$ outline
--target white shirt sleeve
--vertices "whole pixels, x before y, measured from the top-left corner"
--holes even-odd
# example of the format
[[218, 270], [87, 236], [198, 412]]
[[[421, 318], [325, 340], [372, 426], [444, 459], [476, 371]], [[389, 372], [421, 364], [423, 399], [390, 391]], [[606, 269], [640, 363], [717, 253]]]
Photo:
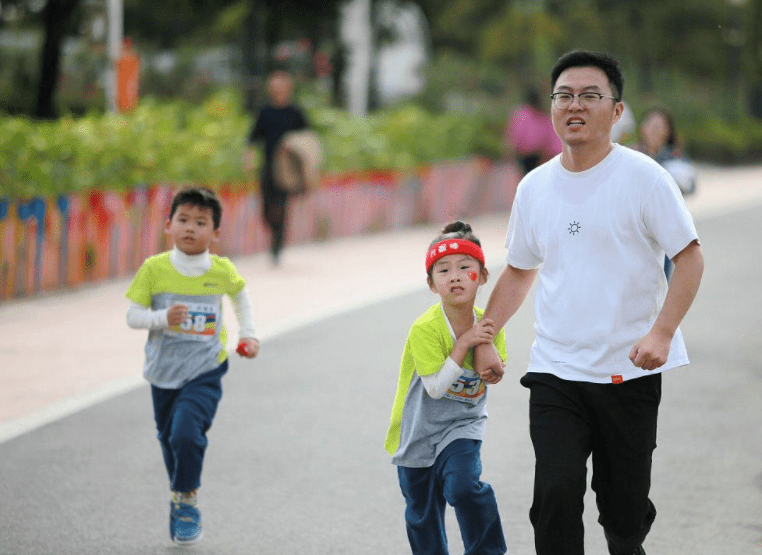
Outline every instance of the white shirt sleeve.
[[233, 306], [239, 326], [239, 339], [249, 338], [253, 339], [257, 339], [256, 331], [253, 319], [252, 308], [252, 304], [248, 290], [245, 286], [236, 296], [231, 298], [231, 302]]
[[127, 323], [129, 327], [136, 329], [147, 329], [151, 330], [164, 329], [169, 327], [167, 316], [168, 309], [156, 310], [146, 307], [134, 302], [131, 302], [127, 312]]
[[462, 374], [462, 369], [452, 358], [448, 356], [440, 370], [436, 373], [420, 377], [425, 388], [430, 397], [434, 399], [438, 399], [442, 398], [449, 388], [455, 384]]
[[693, 241], [699, 238], [692, 217], [684, 199], [673, 179], [665, 170], [647, 198], [644, 207], [644, 221], [648, 229], [665, 252], [667, 256], [671, 259]]
[[522, 181], [517, 191], [510, 215], [505, 246], [507, 250], [506, 260], [508, 264], [515, 268], [527, 270], [539, 268], [543, 261], [538, 254], [539, 250], [533, 235], [528, 232], [529, 223], [526, 219], [525, 214], [532, 214], [526, 208], [524, 179]]

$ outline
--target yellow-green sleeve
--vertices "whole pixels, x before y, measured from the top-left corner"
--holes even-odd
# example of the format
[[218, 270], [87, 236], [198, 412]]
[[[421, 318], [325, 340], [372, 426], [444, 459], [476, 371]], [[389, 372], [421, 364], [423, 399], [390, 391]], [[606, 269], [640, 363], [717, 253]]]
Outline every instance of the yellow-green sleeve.
[[238, 272], [236, 267], [230, 259], [223, 257], [221, 259], [229, 276], [229, 282], [227, 292], [228, 296], [233, 297], [239, 293], [246, 285], [246, 281]]
[[443, 345], [443, 337], [437, 328], [438, 321], [430, 321], [425, 325], [417, 325], [412, 328], [410, 332], [409, 343], [410, 351], [414, 364], [414, 370], [420, 376], [432, 375], [439, 371], [452, 350], [453, 346], [449, 332], [445, 337], [450, 339], [449, 344]]
[[144, 307], [150, 307], [152, 304], [152, 293], [151, 289], [152, 275], [150, 265], [147, 261], [142, 264], [125, 294], [127, 298]]

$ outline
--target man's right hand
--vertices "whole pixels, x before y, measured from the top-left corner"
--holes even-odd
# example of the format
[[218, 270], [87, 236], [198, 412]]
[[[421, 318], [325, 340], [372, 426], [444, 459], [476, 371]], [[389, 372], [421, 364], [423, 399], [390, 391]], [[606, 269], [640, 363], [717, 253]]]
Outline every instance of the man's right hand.
[[490, 384], [496, 384], [501, 380], [504, 374], [504, 364], [492, 342], [474, 346], [474, 367], [475, 371], [480, 377], [484, 381]]

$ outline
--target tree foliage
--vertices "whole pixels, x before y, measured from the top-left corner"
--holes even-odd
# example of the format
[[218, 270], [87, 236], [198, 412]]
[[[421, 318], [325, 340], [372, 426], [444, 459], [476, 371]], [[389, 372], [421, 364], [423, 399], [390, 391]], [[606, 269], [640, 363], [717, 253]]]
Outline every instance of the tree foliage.
[[164, 48], [173, 48], [184, 45], [224, 41], [240, 41], [253, 11], [263, 24], [264, 38], [269, 46], [280, 40], [307, 37], [313, 40], [320, 40], [331, 31], [337, 17], [339, 0], [329, 0], [317, 2], [307, 0], [125, 0], [125, 31], [140, 41]]
[[[658, 73], [673, 72], [726, 83], [730, 95], [739, 84], [758, 95], [758, 110], [762, 115], [762, 0], [504, 0], [389, 0], [398, 3], [412, 2], [420, 7], [425, 16], [434, 55], [452, 50], [481, 64], [494, 66], [520, 79], [531, 73], [547, 74], [550, 65], [563, 52], [573, 48], [604, 49], [616, 55], [629, 67], [628, 77], [644, 90], [653, 90], [658, 81]], [[124, 0], [125, 32], [138, 43], [171, 50], [179, 46], [240, 43], [247, 78], [263, 74], [269, 67], [271, 47], [281, 40], [307, 36], [313, 44], [336, 43], [338, 14], [343, 0]], [[2, 0], [0, 29], [7, 28], [12, 18], [20, 25], [44, 27], [46, 39], [40, 55], [37, 114], [42, 117], [52, 117], [55, 106], [53, 100], [60, 69], [58, 64], [63, 38], [78, 34], [85, 23], [90, 4], [80, 0]]]
[[488, 64], [497, 64], [507, 70], [525, 72], [529, 68], [542, 71], [563, 52], [576, 48], [610, 51], [636, 70], [637, 80], [646, 89], [653, 86], [653, 71], [676, 71], [721, 81], [734, 71], [733, 56], [738, 55], [741, 61], [737, 69], [751, 81], [759, 80], [762, 69], [762, 52], [760, 48], [762, 21], [762, 0], [729, 1], [724, 0], [578, 0], [573, 2], [553, 0], [417, 0], [429, 22], [434, 51], [452, 49]]

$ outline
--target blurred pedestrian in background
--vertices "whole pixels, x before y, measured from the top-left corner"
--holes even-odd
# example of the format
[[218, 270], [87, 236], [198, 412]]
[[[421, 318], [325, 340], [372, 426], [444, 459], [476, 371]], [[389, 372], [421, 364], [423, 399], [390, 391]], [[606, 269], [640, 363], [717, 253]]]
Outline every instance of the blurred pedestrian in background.
[[278, 264], [284, 243], [287, 212], [287, 204], [290, 192], [279, 186], [275, 178], [274, 164], [277, 150], [282, 138], [289, 132], [308, 128], [308, 122], [302, 110], [293, 103], [293, 81], [291, 75], [282, 70], [276, 70], [268, 77], [267, 90], [270, 102], [261, 109], [248, 137], [248, 147], [244, 153], [243, 164], [245, 171], [252, 171], [255, 166], [255, 154], [254, 149], [257, 142], [264, 141], [264, 162], [261, 169], [260, 184], [263, 203], [263, 216], [271, 232], [271, 243], [270, 252], [274, 263]]
[[676, 129], [671, 115], [665, 108], [652, 108], [643, 115], [639, 131], [639, 139], [635, 149], [648, 155], [661, 164], [666, 161], [681, 156]]
[[543, 101], [537, 88], [530, 85], [525, 88], [524, 93], [523, 103], [516, 107], [505, 127], [502, 140], [507, 158], [515, 157], [520, 165], [524, 175], [561, 152], [561, 142], [554, 131], [550, 115], [545, 109]]
[[120, 56], [117, 62], [117, 97], [116, 101], [119, 112], [128, 112], [137, 106], [139, 98], [139, 92], [141, 65], [140, 57], [133, 47], [132, 41], [130, 37], [124, 37], [122, 43], [122, 48]]
[[[696, 188], [696, 177], [695, 170], [690, 162], [684, 158], [673, 116], [664, 108], [653, 108], [644, 114], [639, 130], [639, 140], [635, 148], [651, 157], [666, 169], [675, 180], [681, 192], [685, 196], [694, 193]], [[670, 278], [673, 266], [669, 258], [665, 256], [665, 274]]]
[[633, 133], [636, 131], [636, 121], [633, 113], [627, 102], [622, 101], [623, 109], [622, 114], [618, 121], [614, 123], [611, 132], [611, 141], [615, 143], [624, 144], [631, 142]]

